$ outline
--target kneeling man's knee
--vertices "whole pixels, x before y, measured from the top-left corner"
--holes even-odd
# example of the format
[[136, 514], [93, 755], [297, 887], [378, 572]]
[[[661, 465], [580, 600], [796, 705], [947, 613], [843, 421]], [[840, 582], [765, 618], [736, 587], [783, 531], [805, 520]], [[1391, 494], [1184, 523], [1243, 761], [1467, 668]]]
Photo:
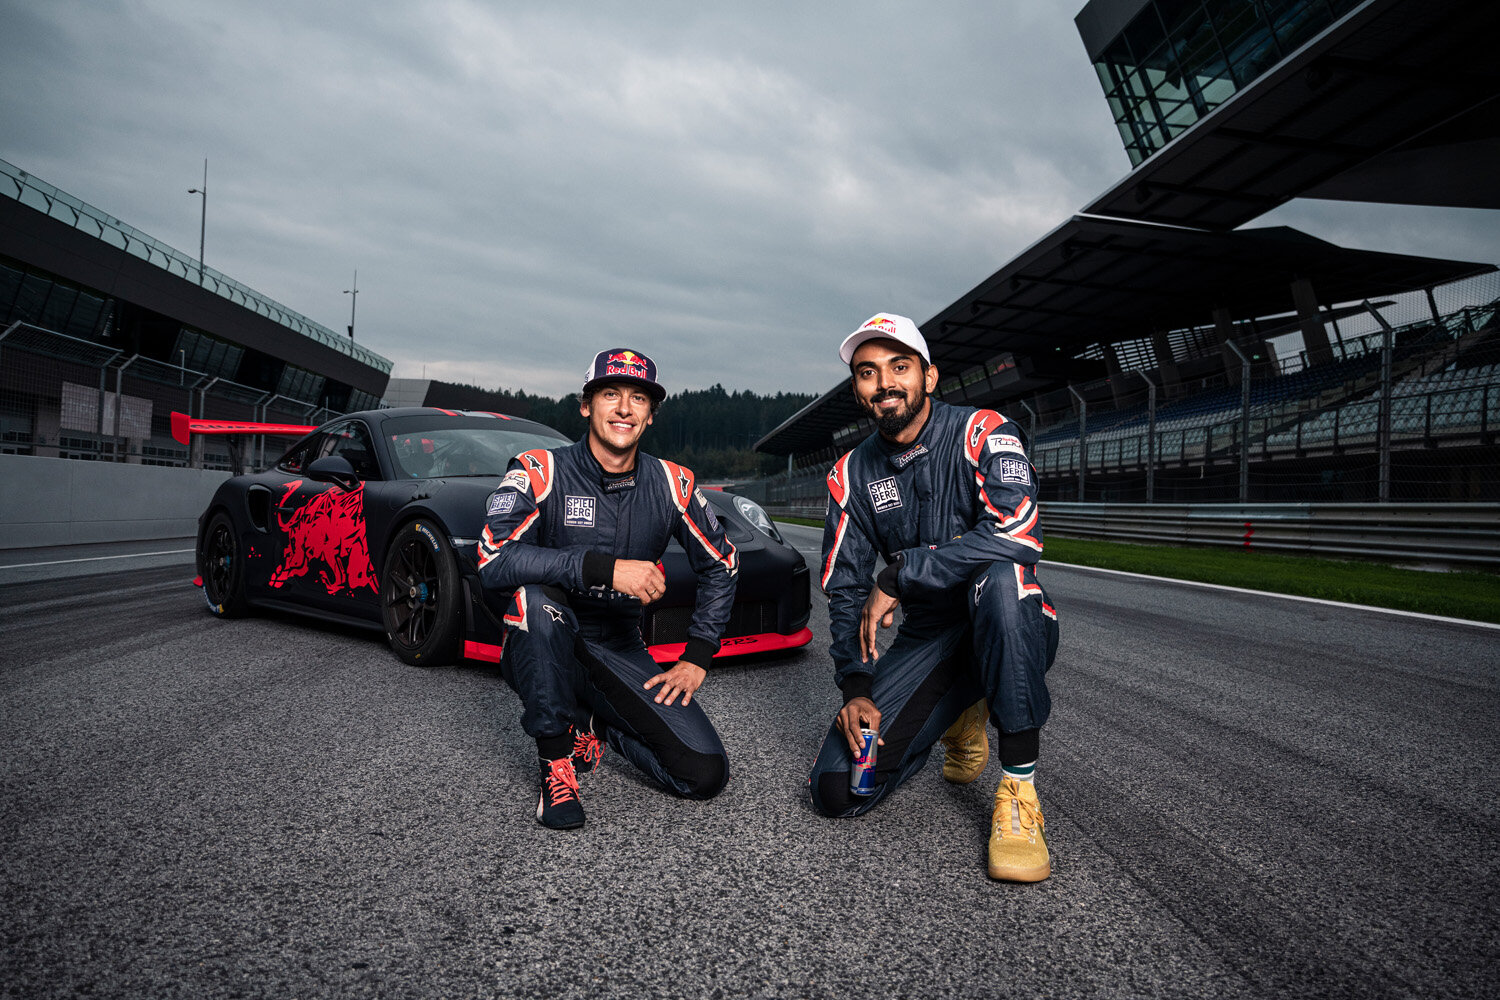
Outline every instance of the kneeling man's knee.
[[679, 786], [677, 790], [682, 797], [697, 800], [711, 799], [720, 793], [727, 784], [729, 773], [727, 758], [724, 754], [691, 753], [683, 755], [671, 771]]
[[849, 775], [846, 770], [815, 772], [809, 779], [809, 790], [813, 806], [821, 814], [830, 817], [841, 817], [853, 815], [867, 801], [865, 797], [853, 795], [849, 787]]

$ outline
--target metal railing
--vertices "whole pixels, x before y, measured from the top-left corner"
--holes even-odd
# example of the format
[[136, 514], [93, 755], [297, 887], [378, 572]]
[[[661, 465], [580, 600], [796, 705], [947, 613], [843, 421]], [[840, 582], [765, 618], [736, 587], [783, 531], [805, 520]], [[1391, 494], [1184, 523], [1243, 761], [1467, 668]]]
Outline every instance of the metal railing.
[[[1494, 303], [1394, 328], [1371, 305], [1370, 313], [1385, 329], [1342, 345], [1344, 358], [1312, 368], [1258, 362], [1230, 341], [1237, 362], [1162, 403], [1154, 381], [1128, 372], [1113, 382], [1072, 388], [1051, 407], [1053, 418], [1042, 423], [1029, 449], [1047, 500], [1240, 502], [1489, 499], [1500, 497], [1500, 464], [1492, 460], [1500, 417], [1500, 334]], [[1094, 402], [1102, 393], [1112, 395], [1112, 407]]]
[[[1313, 365], [1305, 351], [1273, 358], [1272, 342], [1258, 340], [1255, 324], [1241, 324], [1228, 342], [1215, 327], [1125, 345], [1115, 358], [1128, 357], [1136, 367], [1102, 379], [999, 405], [1004, 415], [1025, 431], [1046, 501], [1153, 502], [1251, 502], [1484, 501], [1500, 499], [1500, 460], [1496, 452], [1500, 415], [1500, 271], [1329, 313], [1330, 354]], [[861, 421], [818, 452], [798, 455], [786, 472], [736, 487], [767, 505], [812, 507], [825, 499], [823, 478], [832, 462], [874, 430]], [[958, 405], [991, 406], [998, 390], [984, 367], [941, 381], [938, 397]], [[1171, 367], [1141, 367], [1159, 361], [1162, 342], [1173, 350]], [[1267, 338], [1301, 336], [1286, 324], [1266, 331]]]
[[341, 412], [314, 401], [297, 399], [237, 383], [181, 365], [174, 365], [16, 322], [0, 334], [0, 453], [241, 472], [274, 461], [294, 439], [283, 436], [257, 436], [242, 445], [220, 438], [196, 438], [186, 447], [171, 437], [171, 413], [176, 410], [194, 417], [222, 420], [317, 426]]
[[1500, 569], [1500, 504], [1484, 503], [1404, 504], [1134, 504], [1049, 502], [1042, 505], [1041, 515], [1044, 533], [1139, 543], [1220, 547], [1338, 558], [1357, 558], [1471, 568]]
[[[1500, 504], [1126, 504], [1049, 502], [1040, 506], [1044, 536], [1083, 537], [1141, 544], [1217, 547], [1344, 559], [1352, 558], [1441, 567], [1500, 570]], [[765, 508], [774, 517], [824, 518], [823, 506], [772, 505]]]

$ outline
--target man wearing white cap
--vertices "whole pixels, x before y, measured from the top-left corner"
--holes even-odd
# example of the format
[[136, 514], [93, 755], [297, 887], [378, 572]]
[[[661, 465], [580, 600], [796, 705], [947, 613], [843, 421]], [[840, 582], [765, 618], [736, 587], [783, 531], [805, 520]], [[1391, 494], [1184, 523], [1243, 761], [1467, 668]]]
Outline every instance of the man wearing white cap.
[[[986, 722], [996, 725], [1002, 774], [993, 809], [988, 868], [991, 878], [1032, 883], [1050, 875], [1050, 859], [1034, 779], [1040, 732], [1051, 707], [1044, 675], [1056, 654], [1057, 617], [1035, 575], [1043, 543], [1036, 508], [1037, 479], [1018, 432], [993, 410], [950, 406], [928, 397], [939, 381], [924, 338], [910, 318], [881, 312], [844, 339], [839, 356], [850, 367], [855, 398], [876, 422], [877, 432], [836, 462], [831, 471], [820, 580], [829, 600], [833, 661], [844, 704], [831, 725], [809, 779], [813, 804], [827, 816], [853, 816], [867, 811], [923, 766], [939, 737], [947, 748], [943, 777], [953, 783], [971, 783], [984, 769], [990, 756]], [[861, 748], [861, 729], [878, 731], [873, 791], [861, 796], [850, 788], [850, 763]], [[885, 654], [876, 648], [877, 631], [891, 626], [899, 604], [903, 620]], [[872, 584], [877, 554], [886, 564]]]

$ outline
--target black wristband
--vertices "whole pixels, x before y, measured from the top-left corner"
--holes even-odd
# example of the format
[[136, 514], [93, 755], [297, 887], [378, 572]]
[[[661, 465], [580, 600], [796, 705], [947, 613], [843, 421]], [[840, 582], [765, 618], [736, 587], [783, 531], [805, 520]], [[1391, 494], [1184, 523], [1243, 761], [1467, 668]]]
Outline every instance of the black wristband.
[[898, 552], [894, 560], [877, 574], [876, 585], [880, 590], [888, 596], [899, 599], [901, 595], [899, 587], [899, 573], [904, 565], [904, 552]]
[[706, 670], [709, 668], [711, 659], [717, 654], [721, 644], [695, 637], [689, 637], [680, 659], [685, 660]]
[[582, 571], [584, 588], [604, 587], [608, 588], [613, 586], [613, 576], [616, 559], [613, 555], [594, 550], [584, 552]]
[[873, 692], [873, 675], [868, 673], [850, 673], [844, 679], [841, 686], [845, 704], [859, 696], [870, 700]]

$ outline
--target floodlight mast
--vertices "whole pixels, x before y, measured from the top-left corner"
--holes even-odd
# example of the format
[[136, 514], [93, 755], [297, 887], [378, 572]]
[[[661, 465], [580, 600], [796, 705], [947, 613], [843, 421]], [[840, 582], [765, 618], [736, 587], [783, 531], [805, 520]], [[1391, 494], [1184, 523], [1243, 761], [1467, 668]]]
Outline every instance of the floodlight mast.
[[357, 285], [357, 268], [354, 272], [354, 278], [351, 289], [344, 290], [344, 294], [351, 294], [351, 317], [348, 332], [352, 341], [354, 337], [355, 311], [356, 310], [358, 290]]
[[202, 201], [200, 216], [200, 252], [198, 260], [199, 282], [201, 287], [203, 283], [204, 257], [204, 240], [206, 229], [207, 168], [208, 162], [205, 157], [204, 164], [204, 177], [201, 188], [190, 189], [188, 193], [200, 195]]

